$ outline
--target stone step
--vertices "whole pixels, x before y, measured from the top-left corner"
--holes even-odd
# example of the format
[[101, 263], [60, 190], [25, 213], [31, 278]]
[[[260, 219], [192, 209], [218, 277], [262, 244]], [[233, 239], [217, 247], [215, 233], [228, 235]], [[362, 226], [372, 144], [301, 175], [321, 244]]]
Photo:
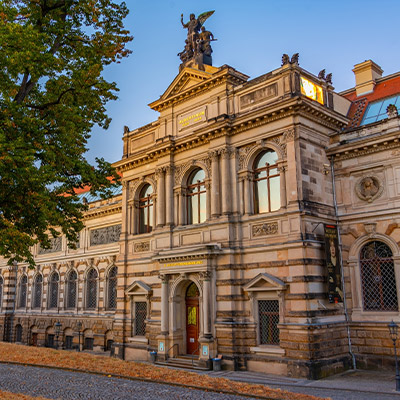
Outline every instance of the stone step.
[[197, 360], [194, 360], [192, 365], [192, 359], [189, 357], [180, 357], [178, 358], [170, 358], [166, 361], [158, 361], [157, 360], [156, 365], [168, 366], [168, 367], [179, 368], [189, 369], [201, 371], [207, 371], [210, 369], [206, 367], [199, 366]]

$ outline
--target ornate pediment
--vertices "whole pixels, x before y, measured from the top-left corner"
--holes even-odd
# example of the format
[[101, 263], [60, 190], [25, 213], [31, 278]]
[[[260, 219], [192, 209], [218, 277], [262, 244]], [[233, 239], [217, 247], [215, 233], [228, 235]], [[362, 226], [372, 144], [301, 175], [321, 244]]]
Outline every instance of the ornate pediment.
[[125, 294], [125, 295], [129, 296], [140, 295], [144, 295], [148, 296], [152, 293], [152, 289], [148, 285], [141, 281], [135, 281], [126, 289]]
[[248, 292], [263, 291], [281, 291], [286, 289], [286, 285], [283, 281], [276, 277], [267, 273], [261, 273], [258, 275], [245, 285], [243, 289]]

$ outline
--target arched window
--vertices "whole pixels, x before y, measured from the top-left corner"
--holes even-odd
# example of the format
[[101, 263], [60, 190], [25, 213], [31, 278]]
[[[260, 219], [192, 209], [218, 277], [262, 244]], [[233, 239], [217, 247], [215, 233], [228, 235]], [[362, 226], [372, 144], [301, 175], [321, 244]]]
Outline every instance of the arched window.
[[361, 250], [360, 255], [360, 264], [363, 299], [364, 311], [398, 311], [398, 306], [397, 291], [395, 278], [394, 265], [391, 249], [385, 243], [378, 241], [368, 242]]
[[19, 308], [24, 308], [26, 307], [27, 297], [27, 276], [25, 275], [23, 275], [20, 280], [19, 287], [19, 305], [18, 303]]
[[153, 227], [153, 189], [151, 185], [147, 184], [142, 189], [140, 193], [139, 200], [139, 233], [147, 233], [152, 231]]
[[188, 180], [187, 202], [188, 220], [188, 224], [196, 224], [205, 222], [206, 218], [206, 198], [205, 177], [205, 173], [202, 169], [198, 169], [193, 171]]
[[35, 308], [41, 308], [42, 304], [42, 293], [43, 279], [42, 275], [38, 274], [35, 279], [33, 289], [33, 303], [32, 307]]
[[280, 176], [277, 163], [278, 155], [273, 150], [267, 150], [259, 155], [256, 159], [254, 165], [254, 213], [264, 213], [278, 210], [281, 206], [280, 191]]
[[93, 268], [88, 272], [87, 277], [87, 282], [86, 303], [86, 308], [89, 309], [95, 309], [97, 305], [97, 280], [98, 276], [97, 271]]
[[21, 324], [17, 324], [15, 328], [15, 342], [19, 342], [18, 343], [22, 342], [22, 339], [23, 329]]
[[2, 307], [2, 302], [3, 290], [3, 286], [4, 282], [2, 277], [0, 275], [0, 310]]
[[54, 271], [50, 278], [49, 287], [49, 302], [48, 304], [49, 308], [57, 308], [58, 306], [58, 301], [59, 281], [59, 277], [57, 273], [55, 272]]
[[117, 305], [117, 267], [113, 266], [110, 270], [108, 276], [108, 289], [107, 287], [108, 299], [107, 308], [110, 309], [116, 309]]
[[75, 308], [76, 306], [77, 292], [77, 275], [76, 271], [73, 270], [69, 273], [66, 284], [67, 302], [66, 304], [67, 308]]

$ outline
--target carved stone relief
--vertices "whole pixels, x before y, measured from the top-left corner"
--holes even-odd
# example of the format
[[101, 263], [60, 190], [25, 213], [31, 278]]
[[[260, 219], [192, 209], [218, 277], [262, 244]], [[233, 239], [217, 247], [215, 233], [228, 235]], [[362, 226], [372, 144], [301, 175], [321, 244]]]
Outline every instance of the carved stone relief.
[[150, 242], [148, 241], [144, 241], [146, 242], [139, 242], [134, 244], [134, 252], [140, 252], [149, 251], [150, 249]]
[[278, 222], [273, 222], [271, 223], [267, 223], [255, 225], [252, 226], [252, 236], [255, 237], [265, 236], [270, 235], [277, 234], [278, 232]]
[[41, 247], [39, 244], [38, 253], [39, 255], [44, 254], [52, 253], [61, 251], [62, 249], [62, 238], [60, 235], [59, 237], [53, 238], [50, 239], [50, 247], [46, 249]]
[[118, 242], [120, 237], [121, 231], [121, 224], [110, 226], [103, 228], [95, 229], [90, 231], [90, 245], [92, 246], [109, 243]]
[[355, 191], [358, 197], [362, 200], [369, 202], [373, 201], [382, 195], [383, 191], [383, 186], [381, 182], [377, 176], [369, 176], [363, 177], [358, 180], [355, 186]]

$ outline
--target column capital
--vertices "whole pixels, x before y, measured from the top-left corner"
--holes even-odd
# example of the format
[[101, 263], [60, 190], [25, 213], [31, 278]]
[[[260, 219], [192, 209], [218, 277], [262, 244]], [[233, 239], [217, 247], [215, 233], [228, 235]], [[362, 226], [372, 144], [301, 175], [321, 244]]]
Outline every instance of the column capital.
[[212, 161], [214, 162], [218, 160], [219, 152], [218, 150], [212, 150], [208, 152], [208, 156], [211, 160]]
[[164, 167], [164, 169], [167, 175], [171, 175], [173, 174], [175, 170], [175, 166], [171, 165], [167, 165], [169, 166]]
[[159, 274], [158, 276], [160, 280], [161, 280], [163, 284], [167, 284], [169, 281], [169, 277], [170, 279], [169, 275], [165, 274]]
[[231, 158], [235, 155], [236, 151], [236, 149], [232, 147], [228, 146], [223, 148], [222, 148], [218, 150], [218, 152], [221, 156], [223, 159], [227, 159]]
[[209, 281], [210, 280], [212, 276], [212, 272], [210, 271], [202, 271], [204, 272], [200, 272], [199, 275], [201, 279], [201, 280], [205, 281]]

